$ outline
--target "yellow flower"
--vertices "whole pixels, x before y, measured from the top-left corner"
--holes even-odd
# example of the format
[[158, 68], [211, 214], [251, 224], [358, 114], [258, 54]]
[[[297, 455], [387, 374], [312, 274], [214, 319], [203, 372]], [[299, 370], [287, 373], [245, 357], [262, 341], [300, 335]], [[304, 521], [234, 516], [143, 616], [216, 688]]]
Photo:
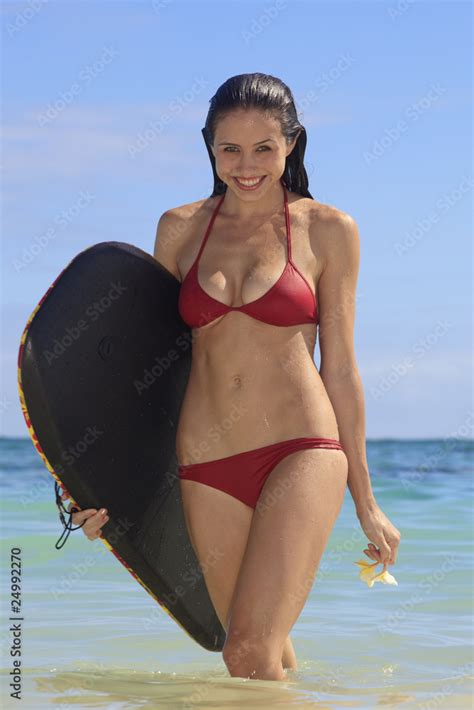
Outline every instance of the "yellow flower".
[[362, 559], [354, 563], [360, 567], [360, 572], [359, 576], [361, 580], [366, 582], [369, 587], [373, 586], [374, 582], [378, 581], [385, 584], [398, 585], [398, 584], [394, 577], [386, 570], [377, 574], [374, 568], [378, 565], [383, 563], [375, 562], [371, 563], [364, 559]]

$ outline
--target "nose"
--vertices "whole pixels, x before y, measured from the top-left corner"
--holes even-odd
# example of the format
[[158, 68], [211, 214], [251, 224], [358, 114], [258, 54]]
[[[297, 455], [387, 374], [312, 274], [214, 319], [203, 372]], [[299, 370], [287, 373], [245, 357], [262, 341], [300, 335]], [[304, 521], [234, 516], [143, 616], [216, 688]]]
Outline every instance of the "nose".
[[242, 150], [239, 155], [239, 160], [236, 161], [236, 168], [239, 172], [235, 174], [242, 175], [252, 175], [256, 174], [254, 170], [258, 170], [255, 159], [255, 155], [251, 153], [244, 153]]
[[237, 166], [235, 174], [240, 177], [254, 177], [259, 175], [259, 171], [257, 167], [252, 163], [248, 161], [240, 162]]

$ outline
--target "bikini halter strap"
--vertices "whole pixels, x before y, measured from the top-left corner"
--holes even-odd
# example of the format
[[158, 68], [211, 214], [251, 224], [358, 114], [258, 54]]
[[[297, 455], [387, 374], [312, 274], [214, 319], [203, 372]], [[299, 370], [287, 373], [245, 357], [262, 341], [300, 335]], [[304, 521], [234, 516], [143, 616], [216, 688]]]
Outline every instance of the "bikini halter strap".
[[[284, 196], [284, 202], [285, 218], [287, 239], [288, 261], [291, 261], [291, 230], [288, 204], [287, 189], [281, 177], [280, 181], [283, 188]], [[204, 248], [206, 242], [211, 230], [216, 217], [225, 197], [226, 193], [225, 191], [215, 208], [209, 222], [197, 256], [195, 262], [197, 264]]]

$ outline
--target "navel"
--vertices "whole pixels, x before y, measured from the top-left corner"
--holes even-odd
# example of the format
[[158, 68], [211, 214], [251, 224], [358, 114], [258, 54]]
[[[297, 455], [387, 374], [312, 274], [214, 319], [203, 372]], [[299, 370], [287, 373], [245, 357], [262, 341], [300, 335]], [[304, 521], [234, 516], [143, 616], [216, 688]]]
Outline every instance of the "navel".
[[237, 374], [233, 376], [232, 381], [233, 387], [236, 388], [236, 389], [241, 387], [242, 385], [242, 377], [238, 374]]

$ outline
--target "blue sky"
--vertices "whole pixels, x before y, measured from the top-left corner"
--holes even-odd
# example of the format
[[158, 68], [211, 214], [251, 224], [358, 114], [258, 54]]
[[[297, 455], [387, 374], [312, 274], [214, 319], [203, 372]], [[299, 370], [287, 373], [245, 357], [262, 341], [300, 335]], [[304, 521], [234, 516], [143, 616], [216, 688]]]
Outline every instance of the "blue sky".
[[102, 240], [126, 241], [151, 253], [158, 216], [169, 208], [206, 197], [212, 189], [211, 168], [201, 133], [211, 95], [231, 75], [260, 70], [280, 77], [292, 88], [300, 118], [308, 133], [306, 161], [313, 196], [350, 214], [358, 223], [361, 241], [361, 264], [357, 294], [355, 346], [365, 392], [367, 438], [472, 436], [473, 418], [471, 364], [472, 342], [472, 173], [471, 4], [467, 2], [243, 2], [183, 2], [179, 0], [140, 2], [39, 2], [2, 5], [3, 72], [2, 369], [0, 408], [3, 435], [28, 436], [17, 395], [16, 362], [20, 337], [28, 317], [55, 277], [77, 253]]

